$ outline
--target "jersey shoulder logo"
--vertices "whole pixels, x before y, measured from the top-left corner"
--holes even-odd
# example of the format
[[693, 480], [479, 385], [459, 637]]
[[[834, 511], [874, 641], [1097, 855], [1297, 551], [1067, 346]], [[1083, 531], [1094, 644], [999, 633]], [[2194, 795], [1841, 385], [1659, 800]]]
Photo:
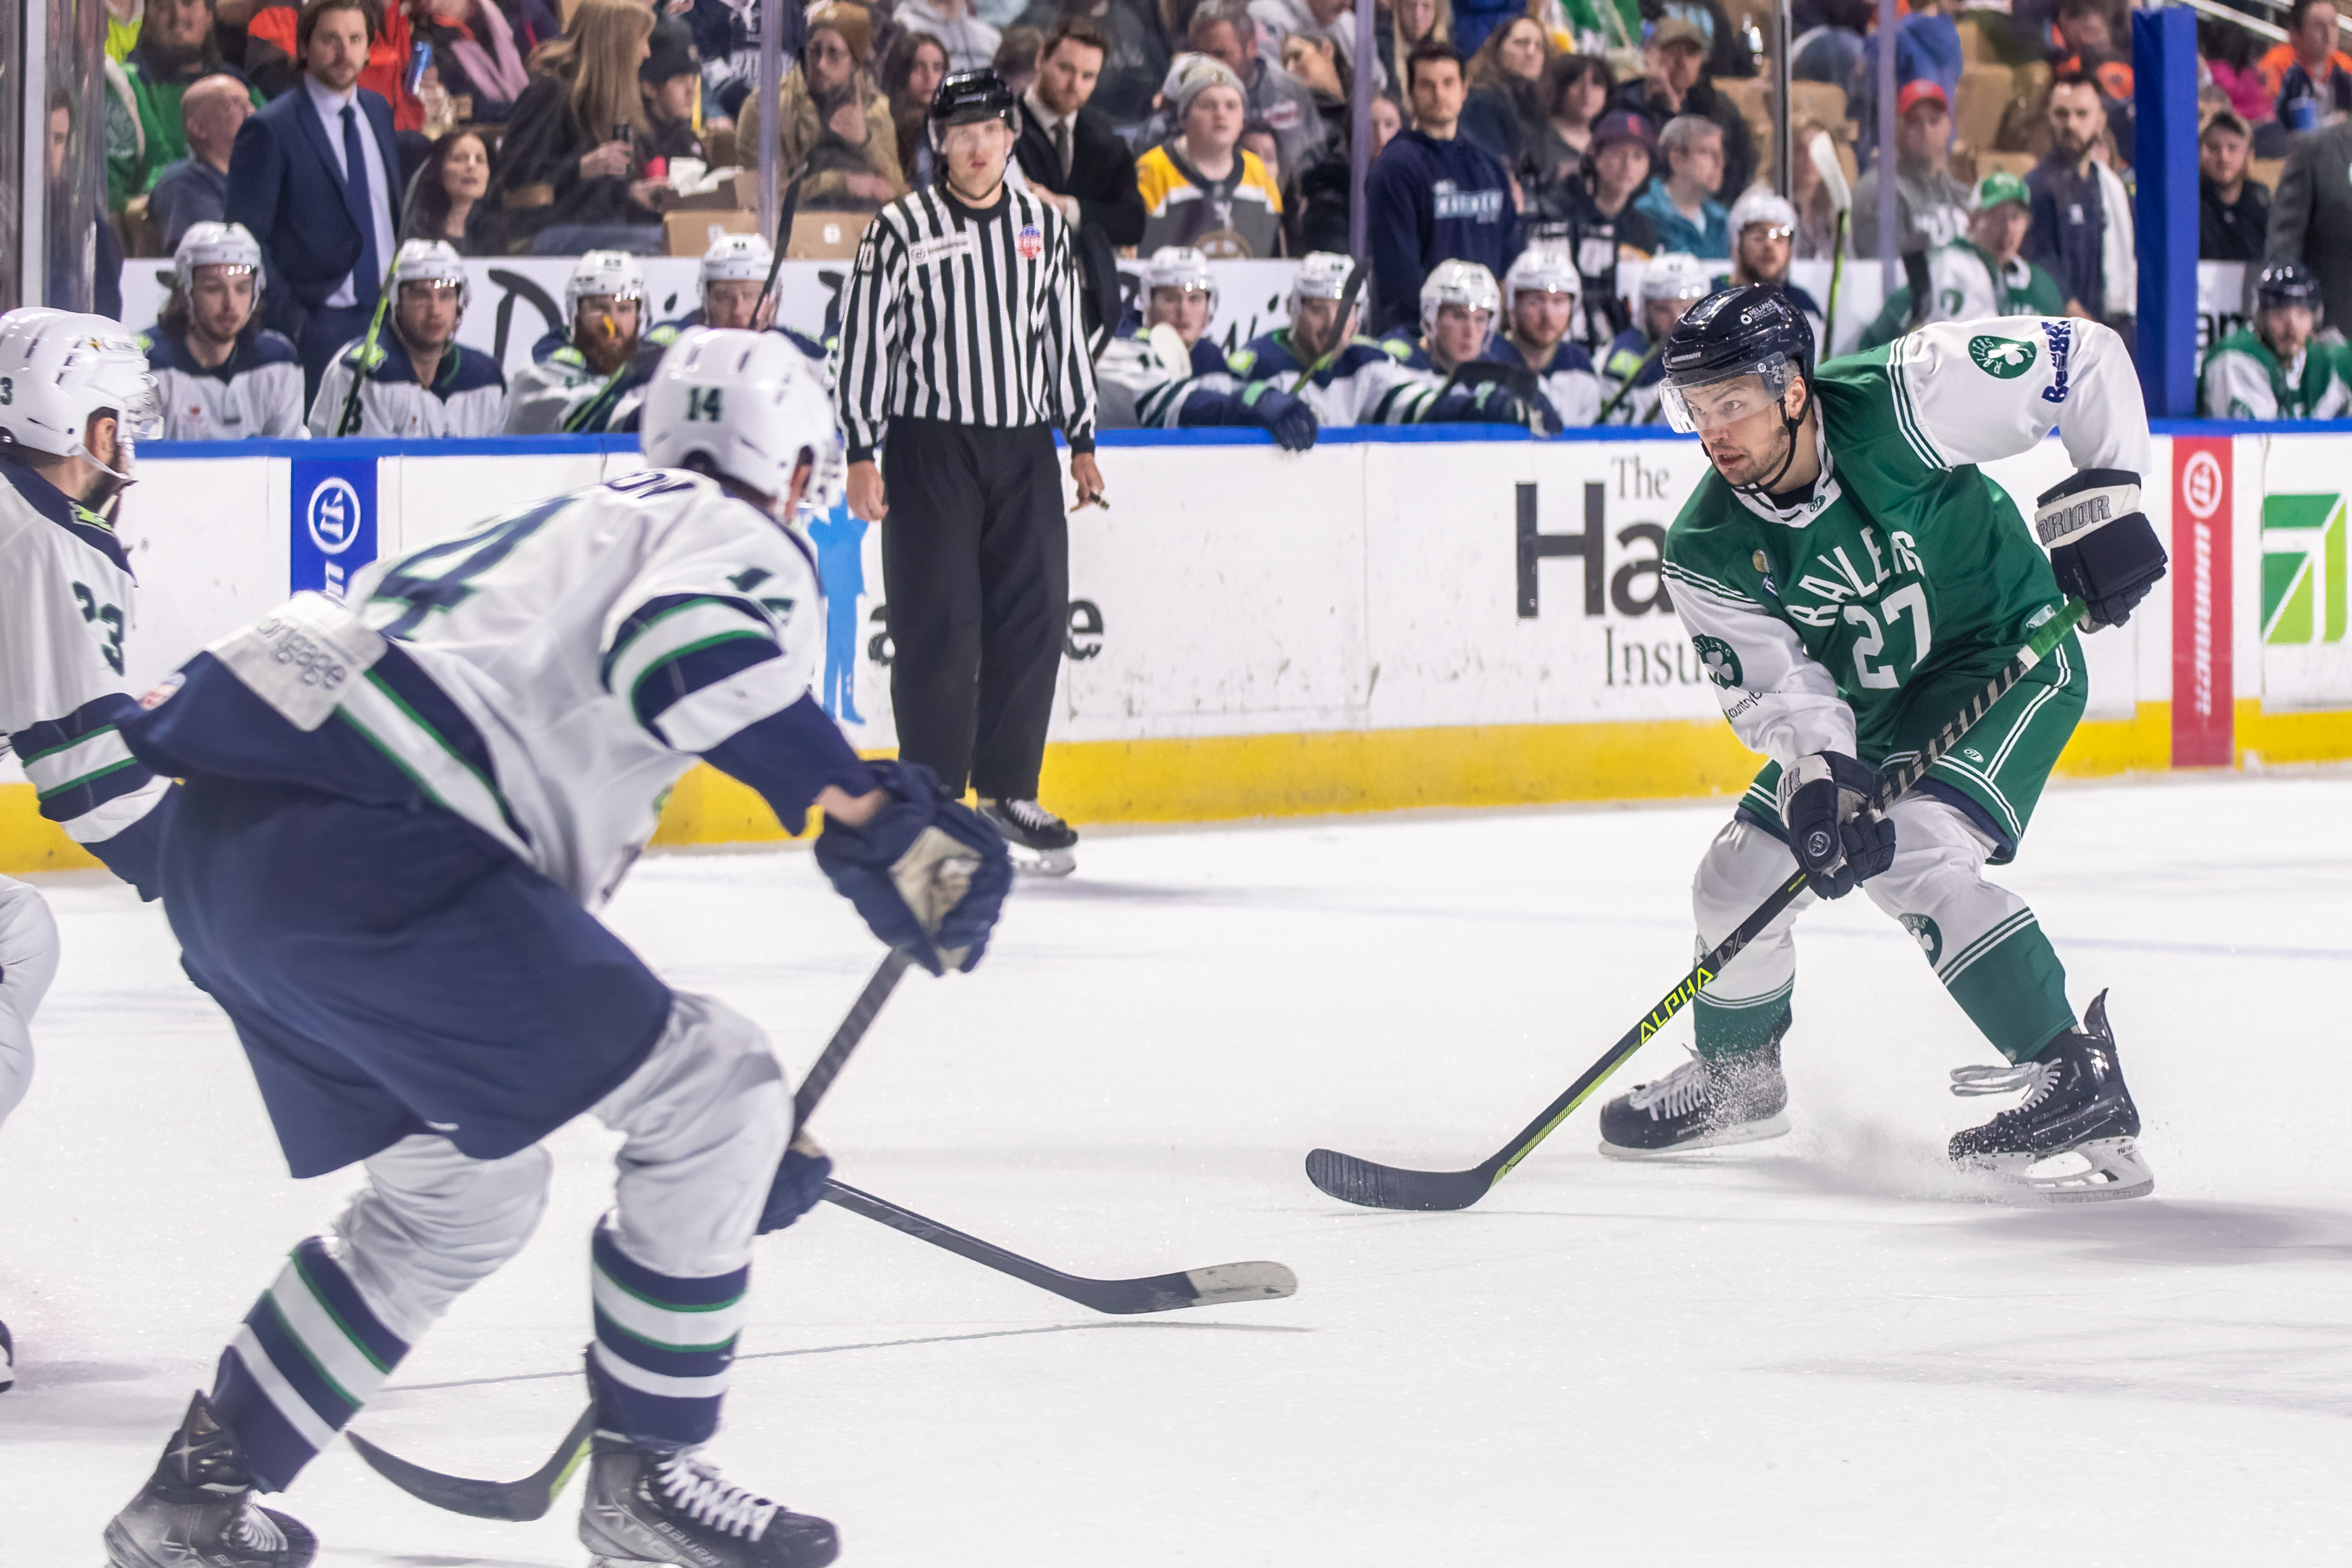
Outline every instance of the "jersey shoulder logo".
[[1923, 951], [1931, 965], [1939, 963], [1943, 944], [1939, 928], [1931, 918], [1919, 914], [1905, 914], [1899, 917], [1900, 922], [1912, 935]]
[[1719, 688], [1727, 689], [1743, 684], [1744, 673], [1736, 651], [1727, 641], [1708, 635], [1696, 635], [1692, 639], [1709, 679]]
[[2032, 368], [2037, 354], [2036, 347], [2032, 342], [1989, 335], [1978, 335], [1970, 339], [1967, 346], [1969, 356], [1981, 371], [1998, 379], [2014, 379]]

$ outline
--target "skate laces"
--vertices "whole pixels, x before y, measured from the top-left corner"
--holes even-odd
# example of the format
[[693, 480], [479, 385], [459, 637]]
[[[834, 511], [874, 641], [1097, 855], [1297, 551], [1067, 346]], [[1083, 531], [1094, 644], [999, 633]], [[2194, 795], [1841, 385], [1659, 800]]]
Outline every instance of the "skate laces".
[[1951, 1092], [1958, 1097], [1997, 1095], [2025, 1089], [2028, 1095], [2013, 1110], [2031, 1110], [2053, 1090], [2059, 1076], [2054, 1066], [2037, 1060], [2004, 1067], [1971, 1066], [1952, 1069]]
[[1003, 799], [999, 801], [999, 808], [1026, 829], [1033, 832], [1047, 831], [1066, 826], [1034, 800]]
[[1631, 1109], [1647, 1111], [1654, 1121], [1685, 1115], [1699, 1108], [1705, 1101], [1710, 1086], [1702, 1063], [1695, 1057], [1663, 1079], [1636, 1086], [1628, 1099]]
[[732, 1535], [757, 1542], [781, 1506], [720, 1478], [714, 1467], [688, 1450], [679, 1450], [662, 1461], [658, 1471], [666, 1498], [695, 1521]]

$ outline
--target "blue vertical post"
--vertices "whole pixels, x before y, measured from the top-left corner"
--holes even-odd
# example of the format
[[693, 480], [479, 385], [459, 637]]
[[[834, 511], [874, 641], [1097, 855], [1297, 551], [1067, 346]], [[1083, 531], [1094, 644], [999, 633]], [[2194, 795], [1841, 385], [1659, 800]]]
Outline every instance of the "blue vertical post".
[[2193, 417], [2196, 388], [2199, 186], [2195, 12], [2185, 5], [2131, 12], [2137, 121], [2136, 144], [2138, 370], [2147, 411], [2152, 417]]

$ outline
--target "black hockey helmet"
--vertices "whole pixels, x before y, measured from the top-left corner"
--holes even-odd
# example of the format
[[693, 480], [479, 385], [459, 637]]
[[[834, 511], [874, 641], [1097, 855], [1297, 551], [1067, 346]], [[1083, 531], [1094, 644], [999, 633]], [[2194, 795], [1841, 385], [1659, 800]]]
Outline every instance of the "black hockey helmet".
[[2317, 312], [2322, 303], [2319, 285], [2313, 272], [2300, 263], [2286, 263], [2266, 267], [2261, 271], [2257, 286], [2258, 309], [2303, 304]]
[[940, 132], [949, 126], [1001, 118], [1016, 134], [1019, 131], [1018, 99], [993, 68], [952, 73], [943, 77], [934, 93], [929, 110], [929, 121], [935, 142]]
[[1664, 405], [1674, 427], [1687, 433], [1697, 428], [1680, 394], [1684, 391], [1745, 375], [1759, 375], [1774, 398], [1784, 392], [1792, 375], [1811, 381], [1814, 351], [1812, 333], [1805, 316], [1777, 285], [1755, 284], [1718, 290], [1687, 310], [1669, 335], [1662, 355], [1664, 384]]

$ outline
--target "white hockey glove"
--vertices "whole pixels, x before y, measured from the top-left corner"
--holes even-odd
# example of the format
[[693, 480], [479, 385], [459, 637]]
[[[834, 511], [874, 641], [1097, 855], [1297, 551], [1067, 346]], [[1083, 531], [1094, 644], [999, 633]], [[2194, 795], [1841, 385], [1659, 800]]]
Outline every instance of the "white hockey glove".
[[2059, 589], [2070, 597], [2082, 599], [2089, 607], [2088, 630], [2121, 625], [2166, 572], [2167, 555], [2141, 506], [2139, 476], [2122, 469], [2084, 469], [2037, 498], [2036, 531], [2050, 554]]
[[1895, 824], [1869, 809], [1879, 778], [1856, 758], [1842, 752], [1823, 752], [1806, 755], [1784, 769], [1778, 783], [1778, 804], [1790, 847], [1813, 889], [1831, 900], [1842, 897], [1858, 884], [1889, 868], [1896, 847]]

